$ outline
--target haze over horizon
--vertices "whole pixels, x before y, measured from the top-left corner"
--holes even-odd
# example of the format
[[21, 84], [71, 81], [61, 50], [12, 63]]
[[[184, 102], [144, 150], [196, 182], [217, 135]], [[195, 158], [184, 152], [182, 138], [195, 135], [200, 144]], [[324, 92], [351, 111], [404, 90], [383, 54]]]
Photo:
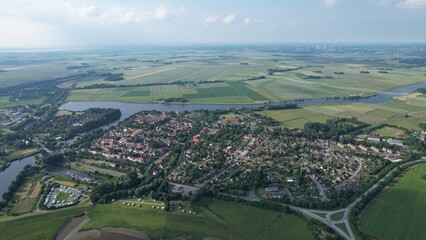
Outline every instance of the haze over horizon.
[[92, 0], [88, 1], [76, 0], [41, 0], [37, 1], [23, 0], [8, 1], [0, 0], [2, 7], [0, 11], [0, 48], [50, 48], [118, 45], [163, 44], [182, 44], [203, 43], [207, 44], [240, 43], [331, 42], [343, 43], [356, 42], [426, 42], [426, 31], [421, 31], [426, 21], [426, 0], [330, 0], [286, 1], [270, 0], [264, 1], [256, 0], [240, 1], [198, 1], [192, 0], [160, 1], [132, 1]]

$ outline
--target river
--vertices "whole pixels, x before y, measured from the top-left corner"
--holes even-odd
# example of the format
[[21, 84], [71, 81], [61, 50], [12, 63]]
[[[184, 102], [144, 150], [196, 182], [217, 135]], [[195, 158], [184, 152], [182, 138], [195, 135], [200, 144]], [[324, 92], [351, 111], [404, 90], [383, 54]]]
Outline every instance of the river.
[[[69, 102], [62, 105], [59, 109], [64, 109], [72, 111], [83, 111], [90, 108], [113, 108], [120, 109], [121, 113], [121, 117], [120, 120], [107, 126], [116, 125], [118, 122], [123, 120], [138, 112], [151, 110], [164, 111], [166, 112], [171, 111], [180, 112], [184, 111], [207, 110], [225, 110], [233, 108], [235, 109], [248, 108], [256, 108], [264, 106], [266, 104], [161, 104], [139, 103], [111, 102]], [[391, 102], [395, 96], [399, 96], [406, 95], [419, 88], [426, 88], [426, 83], [418, 83], [416, 84], [408, 85], [400, 87], [390, 92], [384, 92], [374, 96], [370, 97], [354, 99], [334, 98], [329, 99], [325, 98], [309, 99], [302, 101], [296, 101], [276, 102], [270, 104], [272, 105], [279, 106], [279, 105], [292, 103], [300, 105], [319, 104], [348, 103], [378, 103]]]
[[36, 160], [34, 156], [32, 156], [16, 161], [12, 162], [8, 168], [2, 172], [0, 172], [0, 201], [2, 198], [3, 193], [7, 191], [11, 183], [15, 180], [17, 175], [21, 172], [26, 165], [30, 165], [35, 166], [36, 164]]

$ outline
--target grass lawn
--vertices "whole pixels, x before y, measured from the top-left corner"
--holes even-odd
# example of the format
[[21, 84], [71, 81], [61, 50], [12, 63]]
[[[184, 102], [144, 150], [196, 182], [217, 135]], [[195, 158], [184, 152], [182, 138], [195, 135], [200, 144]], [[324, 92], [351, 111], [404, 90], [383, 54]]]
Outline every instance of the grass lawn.
[[117, 202], [109, 205], [97, 205], [89, 214], [91, 219], [84, 229], [99, 228], [106, 226], [121, 227], [129, 227], [141, 230], [157, 238], [165, 237], [163, 238], [201, 239], [205, 237], [216, 237], [225, 239], [314, 239], [304, 221], [296, 216], [283, 214], [279, 212], [252, 207], [233, 202], [229, 202], [214, 200], [204, 206], [194, 207], [196, 214], [190, 214], [188, 210], [183, 212], [175, 207], [174, 211], [167, 213], [159, 209], [154, 209], [149, 205], [141, 205], [141, 207], [123, 206], [121, 202]]
[[342, 211], [337, 213], [336, 213], [332, 215], [331, 215], [330, 219], [331, 217], [331, 220], [336, 221], [341, 220], [344, 216], [344, 211]]
[[423, 239], [426, 234], [426, 182], [425, 178], [426, 174], [426, 164], [421, 164], [410, 169], [395, 183], [387, 188], [361, 213], [359, 223], [361, 230], [377, 239]]

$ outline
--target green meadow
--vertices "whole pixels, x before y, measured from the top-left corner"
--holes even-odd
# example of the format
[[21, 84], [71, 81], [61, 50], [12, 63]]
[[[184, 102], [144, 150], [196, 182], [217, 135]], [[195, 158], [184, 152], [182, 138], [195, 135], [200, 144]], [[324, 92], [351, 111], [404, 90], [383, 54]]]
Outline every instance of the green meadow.
[[[56, 232], [67, 220], [83, 211], [88, 211], [90, 220], [82, 229], [85, 230], [109, 226], [130, 228], [142, 231], [157, 239], [204, 239], [208, 237], [226, 239], [314, 239], [312, 234], [305, 221], [296, 216], [249, 206], [240, 203], [217, 200], [213, 200], [201, 206], [184, 206], [185, 212], [176, 208], [171, 213], [160, 209], [154, 208], [149, 204], [141, 204], [141, 207], [123, 205], [121, 201], [112, 204], [100, 205], [93, 207], [82, 206], [59, 210], [51, 211], [47, 213], [16, 217], [0, 217], [0, 230], [2, 239], [51, 239]], [[196, 214], [188, 213], [192, 209]]]
[[380, 193], [373, 202], [368, 205], [359, 216], [359, 223], [361, 230], [376, 239], [419, 239], [423, 239], [426, 234], [426, 169], [426, 164], [421, 164], [407, 170], [402, 176]]

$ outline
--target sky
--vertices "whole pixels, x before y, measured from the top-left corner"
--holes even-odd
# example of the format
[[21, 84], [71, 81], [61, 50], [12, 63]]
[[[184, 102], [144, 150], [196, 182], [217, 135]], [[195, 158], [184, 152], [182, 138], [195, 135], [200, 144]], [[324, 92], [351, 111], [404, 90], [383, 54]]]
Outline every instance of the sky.
[[139, 0], [0, 0], [0, 48], [46, 48], [92, 46], [184, 44], [266, 43], [327, 42], [355, 43], [360, 42], [426, 42], [426, 0], [171, 0], [167, 1]]

